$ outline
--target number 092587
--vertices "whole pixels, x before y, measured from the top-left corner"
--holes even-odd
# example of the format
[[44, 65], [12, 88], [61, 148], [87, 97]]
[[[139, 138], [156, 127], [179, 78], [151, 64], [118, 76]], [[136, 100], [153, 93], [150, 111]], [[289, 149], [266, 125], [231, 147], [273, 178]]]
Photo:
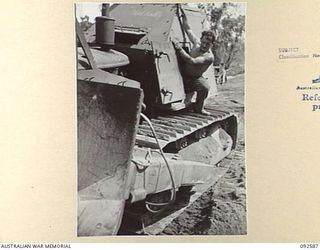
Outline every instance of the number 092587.
[[309, 244], [300, 244], [300, 248], [305, 249], [314, 249], [318, 248], [318, 245], [320, 244], [311, 243]]

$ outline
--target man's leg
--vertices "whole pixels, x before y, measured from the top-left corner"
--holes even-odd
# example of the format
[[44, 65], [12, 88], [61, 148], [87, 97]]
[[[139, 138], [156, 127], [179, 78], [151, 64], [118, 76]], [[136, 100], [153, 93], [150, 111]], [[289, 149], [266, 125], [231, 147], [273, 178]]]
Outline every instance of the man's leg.
[[194, 88], [197, 92], [197, 96], [195, 105], [194, 110], [199, 113], [208, 114], [210, 113], [204, 110], [204, 102], [208, 95], [210, 88], [210, 86], [208, 82], [204, 77], [201, 77], [195, 80], [194, 80], [192, 84]]

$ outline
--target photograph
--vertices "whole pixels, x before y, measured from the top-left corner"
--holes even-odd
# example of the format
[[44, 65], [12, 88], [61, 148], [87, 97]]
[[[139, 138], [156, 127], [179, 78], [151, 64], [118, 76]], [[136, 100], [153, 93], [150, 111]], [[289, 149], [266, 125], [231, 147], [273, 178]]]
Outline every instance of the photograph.
[[133, 4], [87, 3], [74, 4], [75, 24], [75, 41], [73, 49], [76, 55], [77, 165], [77, 237], [127, 235], [159, 236], [180, 235], [247, 235], [247, 186], [245, 152], [245, 99], [246, 3], [233, 2], [205, 3], [139, 3]]
[[320, 86], [319, 0], [304, 1], [242, 0], [196, 2], [143, 1], [111, 2], [92, 0], [70, 1], [13, 0], [4, 2], [0, 10], [3, 23], [1, 55], [2, 82], [1, 113], [0, 222], [0, 248], [90, 248], [97, 249], [124, 247], [150, 248], [159, 243], [166, 248], [182, 246], [184, 250], [188, 248], [257, 248], [257, 244], [269, 249], [274, 245], [282, 249], [287, 246], [298, 249], [319, 247], [320, 225], [319, 162]]

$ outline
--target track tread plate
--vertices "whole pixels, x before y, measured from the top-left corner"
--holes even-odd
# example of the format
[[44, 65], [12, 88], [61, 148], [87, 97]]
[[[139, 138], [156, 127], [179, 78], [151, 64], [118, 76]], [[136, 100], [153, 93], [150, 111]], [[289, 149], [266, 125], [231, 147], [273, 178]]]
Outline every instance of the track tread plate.
[[167, 130], [173, 132], [173, 133], [182, 134], [184, 135], [185, 133], [183, 129], [181, 129], [170, 126], [162, 124], [158, 124], [154, 122], [152, 122], [154, 127], [160, 129]]
[[151, 121], [153, 124], [162, 125], [175, 128], [176, 129], [180, 129], [185, 132], [186, 131], [191, 131], [191, 130], [189, 126], [185, 126], [185, 125], [174, 123], [170, 121], [164, 121], [156, 119], [152, 119]]

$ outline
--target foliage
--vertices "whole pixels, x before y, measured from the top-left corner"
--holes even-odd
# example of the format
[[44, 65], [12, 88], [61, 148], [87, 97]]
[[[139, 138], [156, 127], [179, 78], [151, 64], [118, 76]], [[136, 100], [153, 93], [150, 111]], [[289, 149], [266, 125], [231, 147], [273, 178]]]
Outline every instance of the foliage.
[[216, 34], [216, 40], [213, 47], [213, 52], [215, 56], [215, 60], [214, 64], [217, 65], [223, 63], [226, 69], [228, 69], [234, 60], [234, 58], [238, 51], [243, 48], [243, 38], [245, 30], [245, 17], [242, 15], [240, 15], [238, 9], [239, 5], [232, 3], [224, 3], [218, 6], [213, 3], [207, 4], [198, 4], [198, 8], [199, 8], [206, 12], [211, 28]]
[[81, 20], [80, 25], [81, 28], [84, 32], [88, 30], [93, 24], [94, 23], [89, 22], [89, 16], [87, 15], [83, 16], [85, 17], [80, 17]]

